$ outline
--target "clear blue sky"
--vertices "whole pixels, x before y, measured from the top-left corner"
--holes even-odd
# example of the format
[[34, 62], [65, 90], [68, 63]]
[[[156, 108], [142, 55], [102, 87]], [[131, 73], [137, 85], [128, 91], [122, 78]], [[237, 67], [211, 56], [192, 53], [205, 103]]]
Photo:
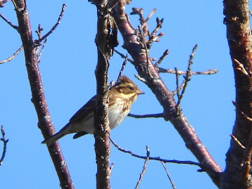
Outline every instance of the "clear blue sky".
[[[235, 119], [235, 109], [231, 101], [235, 100], [233, 71], [226, 38], [226, 28], [223, 22], [223, 6], [222, 1], [152, 1], [134, 1], [126, 8], [126, 12], [130, 13], [132, 7], [143, 7], [146, 17], [154, 7], [157, 11], [149, 22], [151, 32], [155, 25], [155, 17], [164, 18], [164, 23], [161, 31], [165, 33], [159, 43], [155, 43], [150, 52], [151, 57], [159, 58], [167, 47], [170, 53], [160, 66], [162, 67], [182, 70], [186, 70], [188, 59], [194, 45], [198, 44], [192, 71], [202, 71], [210, 69], [219, 69], [218, 74], [210, 76], [193, 76], [181, 104], [184, 113], [202, 141], [223, 170], [225, 166], [225, 154], [228, 150], [232, 129]], [[45, 33], [55, 24], [63, 3], [67, 4], [65, 14], [57, 30], [49, 37], [39, 65], [44, 86], [46, 98], [54, 125], [57, 131], [65, 125], [69, 119], [96, 91], [94, 70], [97, 62], [96, 47], [94, 41], [96, 30], [96, 7], [86, 1], [55, 1], [27, 0], [30, 16], [34, 39], [36, 39], [35, 31], [40, 23]], [[0, 66], [0, 106], [0, 124], [5, 126], [6, 136], [9, 140], [6, 157], [0, 169], [1, 181], [1, 188], [39, 189], [46, 188], [50, 189], [59, 188], [59, 182], [57, 176], [45, 145], [40, 144], [43, 139], [40, 131], [37, 127], [37, 117], [31, 99], [31, 94], [22, 51], [13, 61]], [[181, 138], [171, 124], [161, 119], [136, 119], [128, 117], [124, 122], [111, 133], [112, 139], [122, 147], [141, 155], [146, 155], [145, 148], [146, 144], [150, 149], [151, 156], [159, 156], [166, 159], [189, 160], [195, 161], [194, 157], [186, 147]], [[94, 149], [94, 139], [92, 135], [88, 135], [77, 140], [73, 140], [70, 134], [59, 141], [76, 189], [81, 188], [95, 188], [95, 179], [96, 169]], [[120, 152], [112, 146], [111, 153], [111, 163], [115, 163], [112, 171], [111, 180], [112, 188], [128, 189], [134, 188], [141, 172], [144, 161]], [[206, 174], [197, 172], [198, 167], [186, 165], [166, 164], [169, 172], [177, 188], [200, 188], [211, 189], [216, 187]], [[152, 92], [142, 83], [135, 78], [136, 70], [129, 62], [123, 74], [129, 76], [146, 94], [139, 97], [130, 112], [136, 114], [161, 113], [162, 109]], [[150, 161], [142, 182], [139, 188], [172, 188], [160, 162]], [[0, 59], [2, 60], [13, 54], [22, 45], [17, 32], [0, 19], [1, 31]], [[110, 61], [109, 80], [116, 79], [123, 61], [116, 53]], [[0, 12], [15, 24], [17, 23], [12, 4], [8, 2], [5, 7], [0, 9]], [[175, 76], [170, 74], [160, 74], [170, 91], [175, 89]], [[131, 16], [130, 19], [135, 28], [138, 24], [138, 16]], [[122, 40], [120, 36], [120, 44], [117, 49], [126, 54], [126, 51], [121, 48]]]

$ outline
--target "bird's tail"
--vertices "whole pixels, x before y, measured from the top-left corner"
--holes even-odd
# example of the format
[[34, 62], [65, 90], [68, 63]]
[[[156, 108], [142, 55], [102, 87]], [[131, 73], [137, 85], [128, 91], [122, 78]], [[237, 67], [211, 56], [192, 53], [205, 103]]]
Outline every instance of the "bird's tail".
[[66, 135], [70, 133], [69, 131], [68, 133], [69, 128], [67, 124], [66, 126], [62, 128], [59, 132], [51, 136], [43, 141], [41, 142], [44, 144], [50, 145], [54, 143], [61, 138]]

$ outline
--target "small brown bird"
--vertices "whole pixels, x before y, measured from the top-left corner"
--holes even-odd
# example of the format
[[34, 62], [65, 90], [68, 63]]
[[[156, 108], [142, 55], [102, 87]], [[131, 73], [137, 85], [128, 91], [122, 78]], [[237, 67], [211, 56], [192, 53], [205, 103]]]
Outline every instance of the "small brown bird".
[[[139, 94], [144, 94], [128, 77], [124, 76], [120, 76], [120, 77], [114, 86], [109, 89], [108, 94], [109, 102], [108, 109], [108, 113], [110, 129], [112, 129], [119, 125], [125, 118], [129, 113], [132, 104], [137, 98]], [[74, 139], [89, 133], [92, 134], [94, 133], [94, 112], [96, 104], [96, 96], [94, 96], [80, 109], [73, 115], [68, 124], [67, 124], [57, 133], [43, 141], [42, 143], [45, 143], [49, 145], [55, 142], [62, 137], [68, 134], [72, 133], [76, 133], [73, 138]]]

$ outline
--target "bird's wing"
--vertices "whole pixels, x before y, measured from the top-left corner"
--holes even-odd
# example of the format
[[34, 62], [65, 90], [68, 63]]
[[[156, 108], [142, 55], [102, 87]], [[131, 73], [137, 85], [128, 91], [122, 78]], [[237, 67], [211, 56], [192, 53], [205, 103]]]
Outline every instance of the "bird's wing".
[[69, 121], [69, 123], [76, 122], [80, 121], [79, 120], [84, 118], [85, 117], [89, 117], [87, 116], [91, 113], [94, 113], [95, 108], [96, 104], [96, 96], [93, 97], [82, 107], [73, 115]]

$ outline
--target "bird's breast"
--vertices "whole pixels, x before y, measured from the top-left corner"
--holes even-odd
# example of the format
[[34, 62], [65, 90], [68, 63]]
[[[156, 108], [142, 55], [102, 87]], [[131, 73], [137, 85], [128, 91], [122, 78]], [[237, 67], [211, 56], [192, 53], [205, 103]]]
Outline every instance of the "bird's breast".
[[125, 118], [129, 113], [130, 109], [130, 104], [127, 102], [123, 101], [119, 101], [109, 107], [109, 116], [108, 114], [109, 119], [110, 129], [112, 129], [119, 125]]

